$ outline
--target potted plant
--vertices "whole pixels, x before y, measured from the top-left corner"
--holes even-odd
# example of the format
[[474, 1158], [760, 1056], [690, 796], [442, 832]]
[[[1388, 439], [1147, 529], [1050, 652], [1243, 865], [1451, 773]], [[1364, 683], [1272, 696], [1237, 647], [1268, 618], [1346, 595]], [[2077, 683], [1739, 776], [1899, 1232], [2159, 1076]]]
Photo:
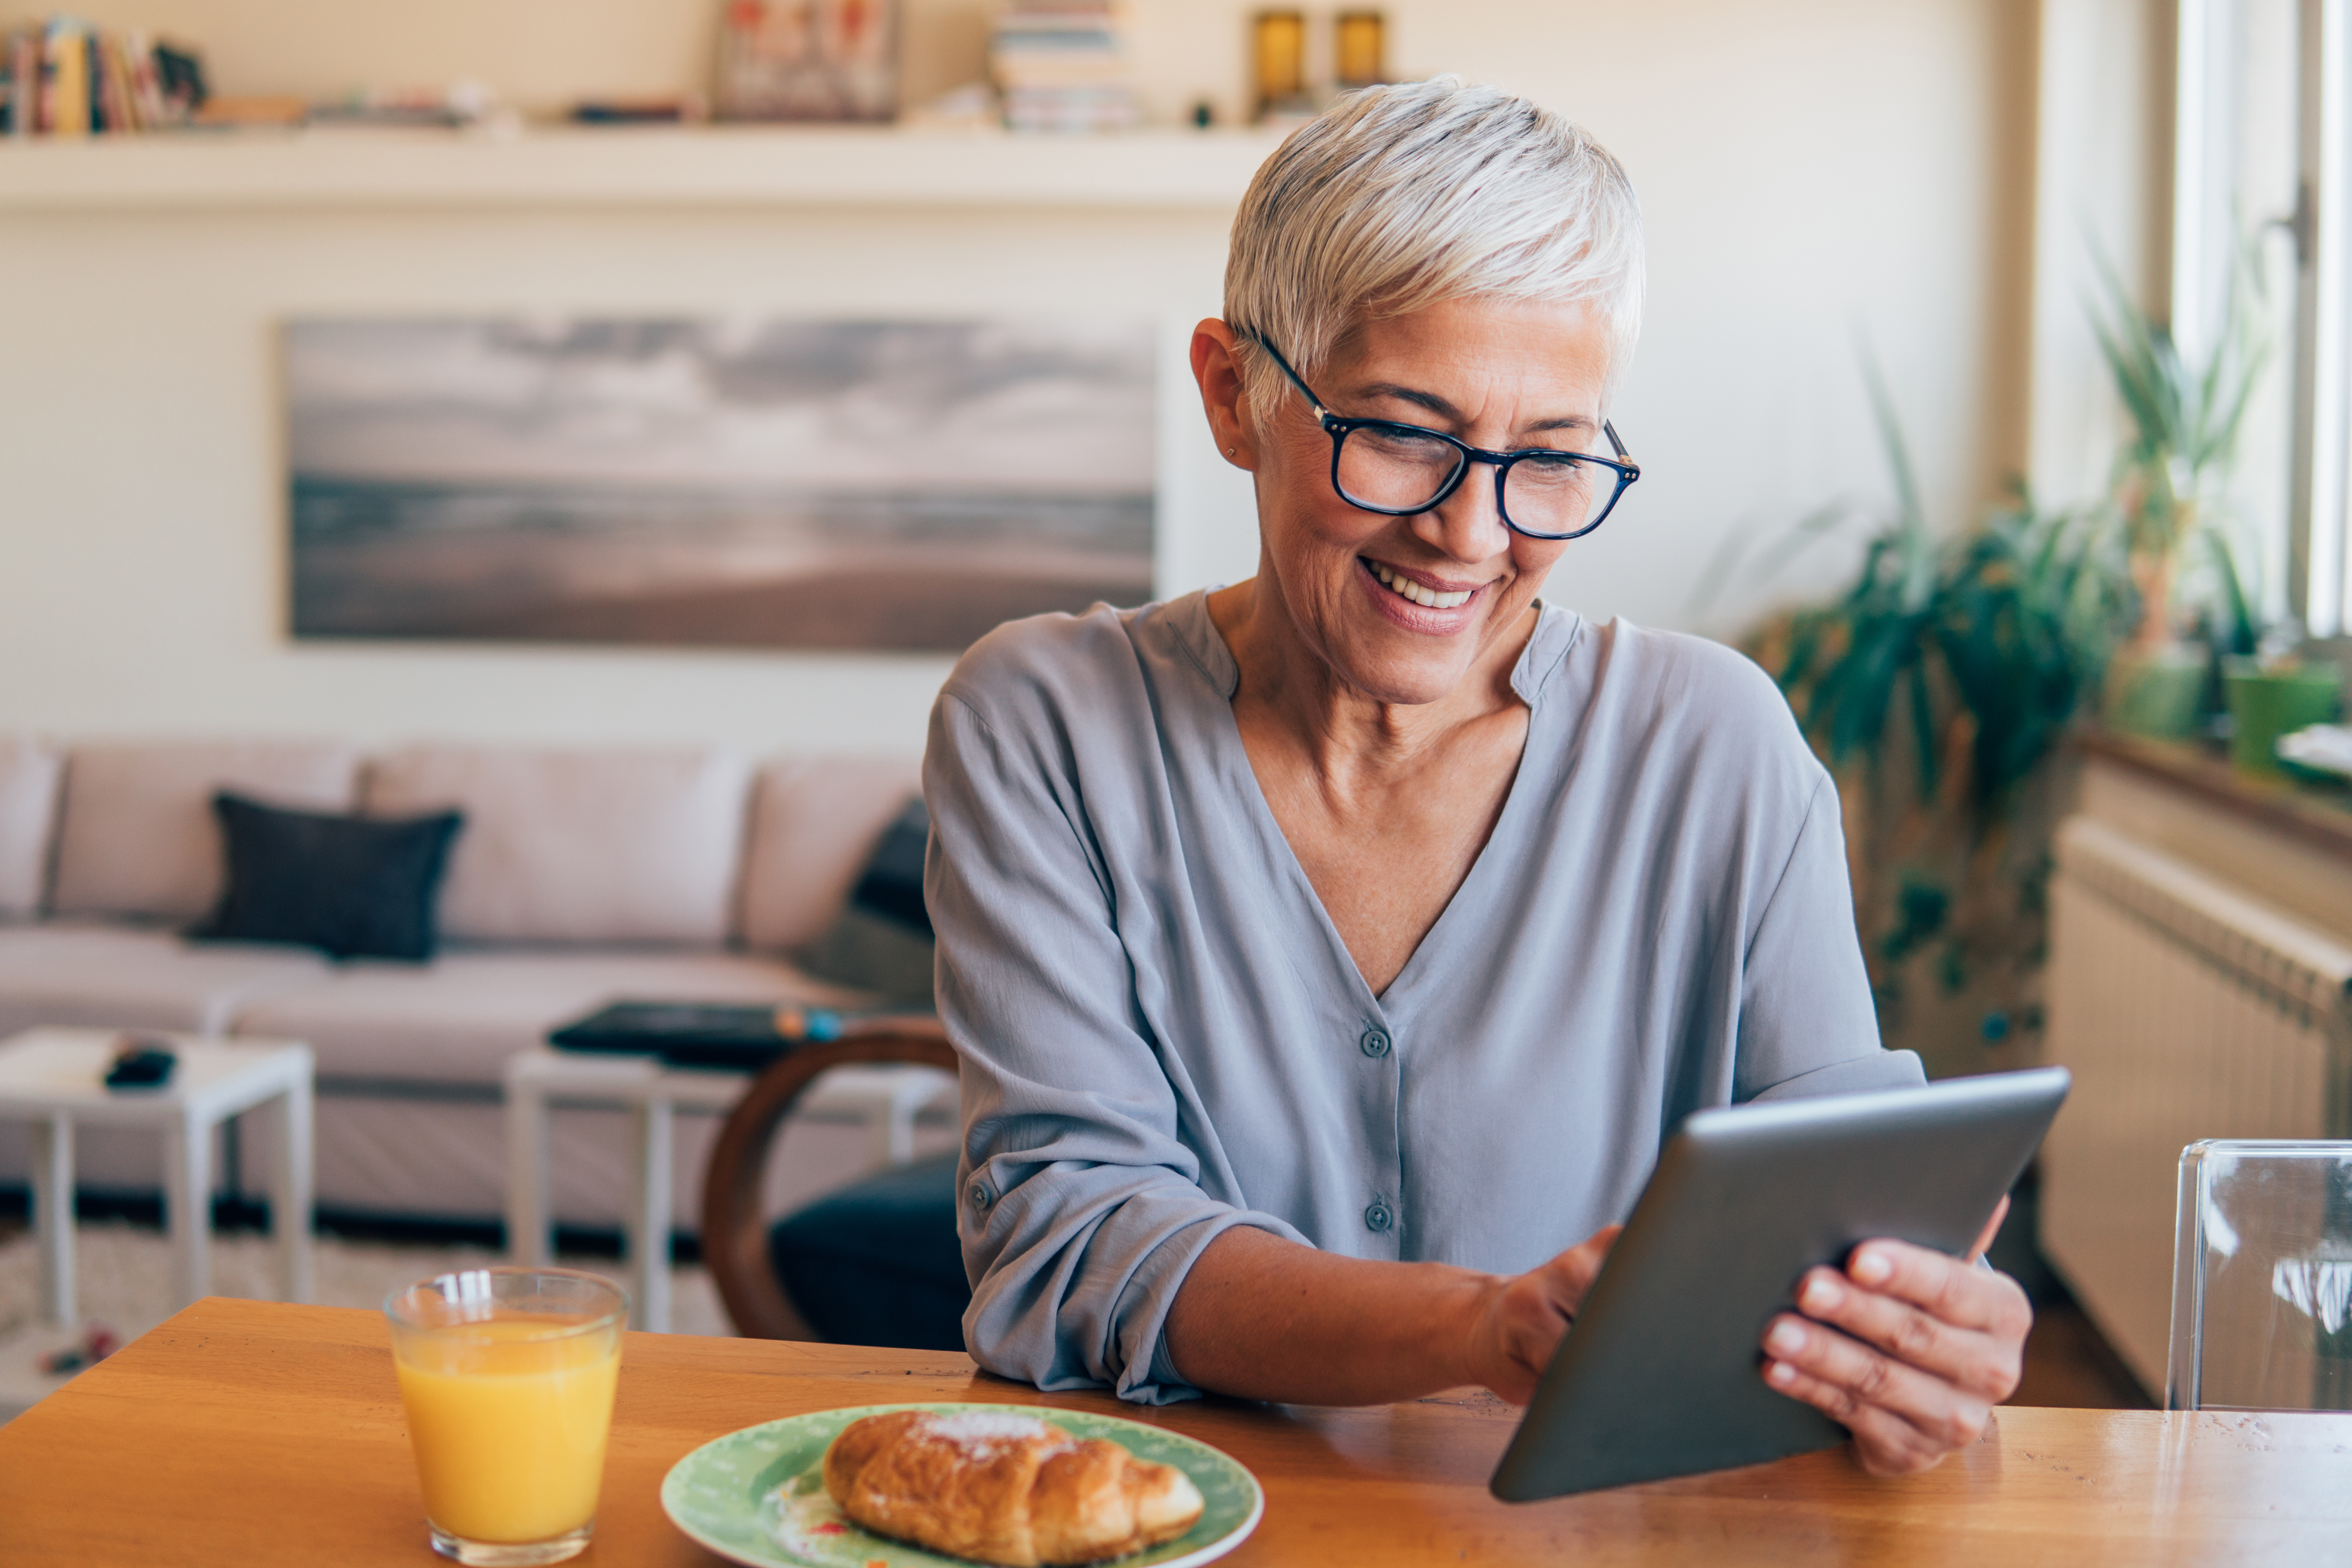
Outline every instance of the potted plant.
[[[2048, 835], [2067, 794], [2058, 744], [2092, 693], [2134, 605], [2119, 533], [2101, 513], [2045, 513], [2020, 488], [2010, 503], [1954, 531], [1929, 527], [1888, 395], [1873, 367], [1865, 366], [1896, 500], [1892, 512], [1832, 506], [1803, 519], [1762, 564], [1768, 574], [1805, 545], [1854, 521], [1871, 529], [1857, 577], [1834, 601], [1776, 616], [1747, 641], [1749, 653], [1780, 681], [1802, 725], [1840, 780], [1865, 950], [1885, 1032], [1921, 1050], [1935, 1076], [2031, 1061], [2038, 1021]], [[1706, 575], [1718, 583], [1738, 564], [1735, 544]]]
[[[2073, 792], [2063, 739], [2097, 697], [2112, 727], [2183, 738], [2197, 732], [2211, 705], [2217, 656], [2253, 654], [2261, 627], [2230, 550], [2224, 484], [2263, 353], [2241, 267], [2216, 351], [2193, 369], [2106, 268], [2105, 308], [2094, 325], [2131, 426], [2105, 500], [2076, 511], [2045, 511], [2018, 486], [2011, 502], [1941, 538], [1927, 526], [1889, 396], [1873, 367], [1864, 365], [1897, 500], [1891, 515], [1832, 504], [1800, 521], [1762, 565], [1766, 575], [1858, 515], [1874, 526], [1856, 579], [1836, 600], [1776, 616], [1748, 639], [1748, 651], [1780, 679], [1805, 729], [1841, 779], [1860, 921], [1885, 1032], [1923, 1051], [1936, 1074], [2031, 1061], [2037, 1030], [2051, 835]], [[1738, 563], [1735, 546], [1706, 575], [1718, 586]]]
[[2341, 671], [2335, 664], [2305, 662], [2290, 650], [2265, 655], [2231, 657], [2223, 664], [2226, 699], [2231, 721], [2231, 753], [2232, 764], [2242, 771], [2266, 776], [2282, 773], [2276, 749], [2278, 739], [2311, 725], [2332, 721], [2340, 706]]
[[2224, 321], [2211, 353], [2200, 367], [2185, 364], [2170, 334], [2135, 302], [2111, 267], [2102, 267], [2105, 308], [2093, 310], [2093, 327], [2132, 429], [2116, 461], [2109, 505], [2122, 535], [2139, 607], [2136, 624], [2108, 668], [2103, 709], [2109, 728], [2143, 735], [2186, 740], [2199, 731], [2205, 712], [2213, 652], [2180, 637], [2178, 607], [2180, 567], [2189, 546], [2201, 539], [2211, 544], [2229, 580], [2240, 627], [2245, 624], [2245, 601], [2230, 572], [2219, 507], [2251, 395], [2267, 354], [2248, 295], [2249, 267], [2234, 268]]

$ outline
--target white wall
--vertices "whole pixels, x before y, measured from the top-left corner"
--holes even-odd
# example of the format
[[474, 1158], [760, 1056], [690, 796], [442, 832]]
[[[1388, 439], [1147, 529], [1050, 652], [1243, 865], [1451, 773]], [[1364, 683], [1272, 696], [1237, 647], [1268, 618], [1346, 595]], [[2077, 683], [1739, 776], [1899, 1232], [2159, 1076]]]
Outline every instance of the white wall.
[[[289, 312], [545, 309], [963, 312], [1075, 308], [1149, 310], [1170, 323], [1171, 343], [1216, 300], [1223, 226], [1213, 217], [734, 213], [0, 216], [0, 295], [10, 302], [0, 395], [0, 723], [65, 732], [236, 730], [582, 738], [716, 736], [753, 747], [918, 746], [940, 659], [294, 644], [283, 636], [283, 513], [271, 328]], [[1698, 567], [1734, 530], [1769, 533], [1829, 496], [1885, 491], [1856, 363], [1864, 338], [1886, 365], [1933, 507], [1956, 521], [2023, 462], [2035, 8], [2025, 0], [1434, 4], [1388, 6], [1401, 70], [1457, 69], [1525, 90], [1580, 118], [1625, 160], [1645, 201], [1652, 268], [1649, 327], [1615, 419], [1648, 474], [1620, 516], [1559, 570], [1551, 595], [1593, 613], [1688, 626]], [[203, 40], [225, 89], [330, 92], [356, 82], [478, 75], [521, 102], [687, 85], [708, 50], [708, 7], [660, 0], [100, 0], [83, 13]], [[1209, 454], [1171, 363], [1162, 591], [1249, 570], [1246, 499]], [[1153, 102], [1171, 115], [1197, 96], [1238, 97], [1244, 0], [1139, 0], [1136, 23]], [[942, 87], [977, 63], [977, 10], [918, 7], [909, 76]], [[1729, 628], [1762, 605], [1832, 580], [1850, 559], [1830, 551], [1776, 584], [1739, 583], [1704, 623]]]
[[[949, 666], [944, 658], [296, 643], [283, 636], [284, 542], [274, 323], [290, 314], [578, 310], [964, 314], [1213, 308], [1221, 226], [1210, 218], [1129, 216], [1108, 227], [1087, 216], [606, 212], [602, 213], [119, 216], [9, 221], [0, 231], [0, 277], [19, 300], [65, 301], [65, 308], [20, 311], [10, 334], [16, 374], [0, 378], [0, 470], [17, 475], [0, 504], [0, 723], [53, 729], [354, 731], [368, 737], [430, 732], [543, 738], [721, 736], [755, 748], [919, 747], [928, 701]], [[1177, 547], [1214, 531], [1176, 527], [1167, 574], [1199, 577], [1209, 568]]]
[[2173, 19], [2142, 0], [2043, 0], [2042, 22], [2036, 242], [2032, 339], [2034, 397], [2027, 466], [2036, 490], [2059, 499], [2103, 488], [2126, 426], [2096, 344], [2086, 304], [2105, 299], [2098, 258], [2103, 254], [2146, 309], [2164, 317], [2168, 295], [2170, 84], [2174, 58], [2166, 30]]

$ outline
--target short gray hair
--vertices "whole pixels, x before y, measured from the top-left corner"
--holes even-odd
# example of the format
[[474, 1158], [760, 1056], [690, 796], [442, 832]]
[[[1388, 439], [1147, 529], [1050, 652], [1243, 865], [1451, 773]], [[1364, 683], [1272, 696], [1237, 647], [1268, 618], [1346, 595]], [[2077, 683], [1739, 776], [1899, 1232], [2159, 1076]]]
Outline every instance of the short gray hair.
[[1576, 124], [1534, 102], [1452, 76], [1352, 92], [1292, 134], [1257, 171], [1234, 221], [1224, 287], [1225, 321], [1243, 338], [1242, 366], [1254, 403], [1269, 407], [1286, 384], [1251, 338], [1263, 335], [1310, 379], [1360, 324], [1468, 297], [1514, 302], [1591, 302], [1610, 331], [1612, 380], [1622, 371], [1639, 330], [1643, 288], [1643, 251], [1638, 200], [1621, 164]]

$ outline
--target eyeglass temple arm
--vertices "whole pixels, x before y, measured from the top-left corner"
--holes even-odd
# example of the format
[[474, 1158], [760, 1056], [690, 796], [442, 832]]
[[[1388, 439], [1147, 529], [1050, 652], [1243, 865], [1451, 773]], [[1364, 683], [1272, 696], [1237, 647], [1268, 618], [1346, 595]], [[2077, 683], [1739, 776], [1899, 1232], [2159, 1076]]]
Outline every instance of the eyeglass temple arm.
[[1318, 419], [1328, 416], [1328, 410], [1318, 395], [1267, 338], [1255, 331], [1242, 330], [1239, 334], [1264, 350], [1297, 390], [1307, 398]]
[[[1328, 416], [1328, 411], [1319, 397], [1291, 365], [1270, 340], [1255, 331], [1244, 331], [1239, 334], [1265, 350], [1286, 376], [1307, 400], [1318, 418]], [[1612, 422], [1604, 420], [1601, 429], [1619, 460], [1632, 463], [1631, 455], [1614, 429]]]

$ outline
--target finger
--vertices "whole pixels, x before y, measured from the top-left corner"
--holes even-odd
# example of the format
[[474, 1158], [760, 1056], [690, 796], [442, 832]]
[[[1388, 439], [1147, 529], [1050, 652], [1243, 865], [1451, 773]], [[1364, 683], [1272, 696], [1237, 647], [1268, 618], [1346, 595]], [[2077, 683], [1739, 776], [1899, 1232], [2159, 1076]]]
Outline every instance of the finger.
[[1591, 1237], [1562, 1253], [1544, 1268], [1555, 1276], [1567, 1290], [1566, 1307], [1571, 1317], [1598, 1276], [1613, 1244], [1623, 1229], [1622, 1225], [1609, 1226]]
[[[1821, 1268], [1811, 1271], [1801, 1283], [1795, 1304], [1808, 1317], [1832, 1326], [1904, 1363], [1934, 1375], [1971, 1394], [1996, 1403], [2013, 1391], [2021, 1371], [2024, 1325], [2030, 1323], [2030, 1313], [2018, 1291], [2018, 1306], [2025, 1320], [2011, 1331], [2002, 1325], [1985, 1330], [1957, 1327], [1898, 1299], [1857, 1288], [1834, 1271]], [[2016, 1289], [2004, 1277], [1988, 1276], [1992, 1283]]]
[[1570, 1326], [1572, 1303], [1562, 1303], [1555, 1288], [1538, 1272], [1510, 1279], [1492, 1301], [1489, 1331], [1496, 1354], [1476, 1371], [1474, 1378], [1513, 1405], [1526, 1404]]
[[1837, 1331], [1784, 1313], [1768, 1329], [1763, 1346], [1768, 1356], [1840, 1391], [1840, 1409], [1830, 1414], [1851, 1426], [1864, 1406], [1875, 1406], [1895, 1415], [1946, 1448], [1974, 1441], [1981, 1433], [1992, 1401], [1895, 1360]]
[[1845, 1427], [1853, 1436], [1856, 1459], [1871, 1475], [1885, 1477], [1915, 1473], [1935, 1466], [1949, 1450], [1891, 1412], [1876, 1406], [1854, 1404], [1849, 1391], [1817, 1378], [1790, 1363], [1768, 1359], [1763, 1369], [1767, 1385], [1817, 1408]]
[[1961, 1328], [2006, 1332], [2013, 1329], [2021, 1336], [2022, 1329], [2016, 1321], [2025, 1303], [2014, 1282], [1993, 1270], [1976, 1268], [1948, 1255], [1903, 1242], [1877, 1238], [1856, 1247], [1846, 1264], [1845, 1276], [1868, 1291], [1906, 1300], [1940, 1321]]
[[1988, 1253], [2011, 1209], [2011, 1199], [2005, 1193], [1999, 1201], [1987, 1224], [1967, 1256], [1968, 1261], [1973, 1264]]
[[1533, 1270], [1507, 1282], [1496, 1300], [1494, 1322], [1508, 1370], [1487, 1385], [1512, 1404], [1524, 1404], [1577, 1314], [1622, 1226], [1612, 1225]]
[[1613, 1224], [1603, 1227], [1570, 1251], [1581, 1253], [1588, 1252], [1597, 1258], [1605, 1258], [1625, 1228], [1622, 1224]]
[[1490, 1376], [1483, 1385], [1507, 1404], [1516, 1407], [1523, 1407], [1530, 1402], [1541, 1377], [1541, 1369], [1532, 1367], [1515, 1358], [1500, 1368], [1497, 1374]]

